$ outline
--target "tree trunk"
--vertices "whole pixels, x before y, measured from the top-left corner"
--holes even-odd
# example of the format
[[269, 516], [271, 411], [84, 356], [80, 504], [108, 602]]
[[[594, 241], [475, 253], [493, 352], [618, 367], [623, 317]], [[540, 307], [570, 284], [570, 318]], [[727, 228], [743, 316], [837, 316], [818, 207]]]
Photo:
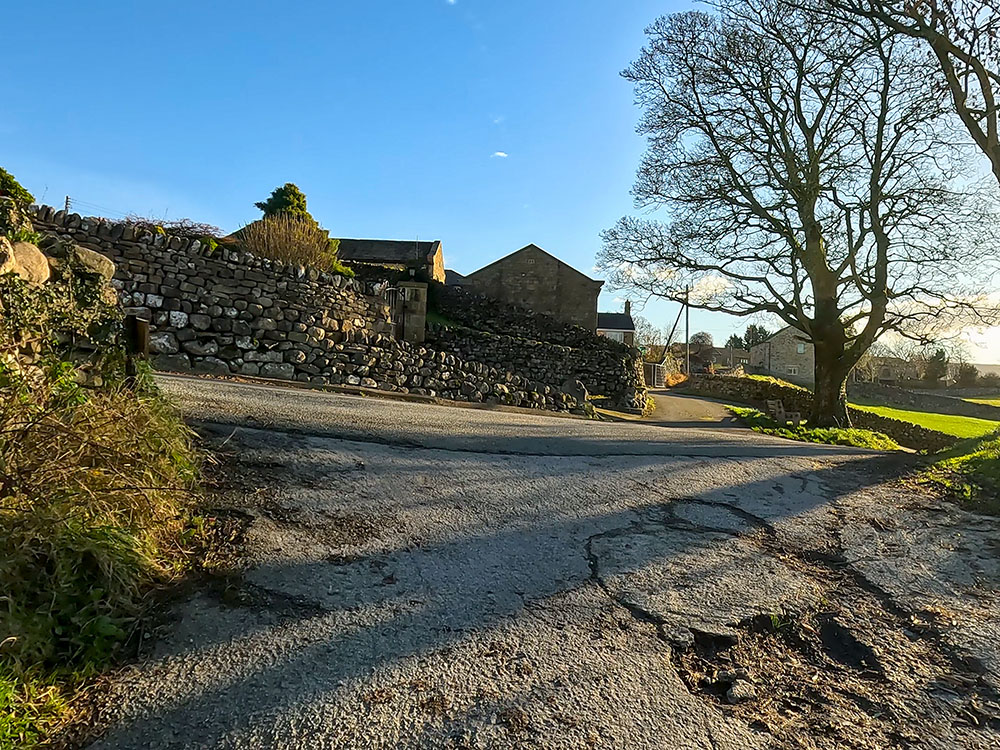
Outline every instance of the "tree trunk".
[[850, 421], [847, 409], [846, 392], [846, 380], [851, 368], [845, 361], [844, 349], [817, 342], [815, 346], [815, 385], [812, 412], [809, 421], [812, 426], [827, 427], [850, 427]]

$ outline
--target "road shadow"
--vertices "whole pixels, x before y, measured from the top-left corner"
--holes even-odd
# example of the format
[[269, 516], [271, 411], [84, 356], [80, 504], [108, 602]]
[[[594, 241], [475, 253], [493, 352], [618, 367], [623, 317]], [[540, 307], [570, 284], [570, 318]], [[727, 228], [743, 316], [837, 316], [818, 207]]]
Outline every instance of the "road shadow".
[[[372, 493], [383, 479], [414, 490], [391, 501], [408, 514], [474, 507], [483, 517], [436, 534], [433, 541], [377, 531], [363, 544], [332, 545], [315, 539], [315, 529], [264, 508], [250, 509], [276, 534], [284, 553], [251, 566], [228, 598], [210, 590], [199, 592], [178, 610], [186, 619], [154, 654], [152, 672], [187, 679], [168, 700], [161, 695], [141, 697], [94, 748], [140, 748], [154, 741], [159, 748], [230, 746], [266, 725], [277, 737], [289, 729], [289, 717], [309, 706], [321, 707], [342, 689], [400, 663], [451, 648], [475, 634], [488, 633], [519, 618], [537, 604], [589, 588], [601, 589], [591, 547], [593, 540], [616, 534], [671, 528], [681, 531], [671, 553], [710, 560], [711, 547], [735, 536], [775, 536], [783, 522], [817, 512], [863, 484], [889, 481], [909, 468], [898, 456], [857, 453], [836, 464], [767, 473], [755, 479], [756, 468], [727, 463], [727, 483], [697, 486], [691, 478], [691, 493], [664, 492], [664, 472], [678, 477], [703, 471], [696, 454], [666, 457], [616, 445], [601, 453], [594, 440], [563, 438], [563, 453], [536, 458], [496, 444], [490, 453], [382, 445], [374, 454], [370, 445], [289, 433], [274, 435], [242, 429], [227, 437], [227, 451], [270, 451], [272, 462], [246, 481], [319, 479], [328, 485], [286, 490], [307, 500], [310, 492], [330, 492], [360, 474], [368, 478], [363, 491]], [[744, 530], [679, 523], [674, 509], [679, 502], [736, 508], [749, 526]], [[590, 494], [581, 500], [578, 489], [559, 494], [566, 478], [581, 473], [579, 463], [559, 460], [579, 455], [595, 463]], [[419, 488], [428, 475], [449, 479], [444, 460], [461, 461], [463, 481], [427, 498]], [[622, 575], [664, 562], [653, 547], [633, 550], [617, 572]], [[507, 493], [496, 495], [496, 461], [514, 462], [524, 479]], [[194, 655], [203, 660], [209, 673], [171, 667]], [[392, 507], [361, 498], [338, 506], [343, 510]], [[366, 466], [351, 470], [354, 454], [366, 455]], [[228, 431], [214, 428], [206, 436], [217, 443]], [[776, 459], [816, 453], [792, 449]], [[621, 456], [630, 456], [627, 467], [614, 468]], [[313, 552], [333, 547], [333, 553], [318, 558]], [[632, 498], [623, 508], [622, 487]], [[233, 666], [223, 656], [228, 653], [239, 662]]]

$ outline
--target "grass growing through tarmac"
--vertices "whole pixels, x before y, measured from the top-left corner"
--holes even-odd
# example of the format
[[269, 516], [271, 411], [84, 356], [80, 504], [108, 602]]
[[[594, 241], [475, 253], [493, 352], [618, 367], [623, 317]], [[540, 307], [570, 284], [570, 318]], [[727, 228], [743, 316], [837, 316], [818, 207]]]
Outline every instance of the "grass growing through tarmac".
[[756, 432], [807, 442], [858, 447], [880, 450], [897, 450], [901, 447], [893, 440], [884, 434], [868, 430], [849, 428], [822, 428], [818, 427], [781, 425], [769, 416], [753, 408], [728, 405], [727, 408], [745, 424]]
[[979, 512], [1000, 515], [1000, 430], [986, 436], [962, 441], [950, 449], [937, 455], [935, 464], [924, 472], [921, 477], [922, 481], [942, 489], [966, 508]]
[[77, 386], [72, 369], [58, 364], [42, 377], [26, 377], [9, 369], [0, 372], [0, 652], [0, 749], [29, 748], [43, 743], [74, 719], [73, 696], [78, 687], [119, 656], [142, 611], [143, 597], [152, 584], [173, 579], [185, 568], [184, 540], [198, 533], [185, 512], [196, 483], [198, 466], [188, 430], [150, 387], [138, 393], [116, 388], [91, 391]]
[[980, 437], [1000, 429], [1000, 422], [963, 416], [900, 409], [886, 406], [860, 405], [851, 403], [851, 406], [883, 416], [915, 424], [925, 428], [962, 438], [975, 438]]

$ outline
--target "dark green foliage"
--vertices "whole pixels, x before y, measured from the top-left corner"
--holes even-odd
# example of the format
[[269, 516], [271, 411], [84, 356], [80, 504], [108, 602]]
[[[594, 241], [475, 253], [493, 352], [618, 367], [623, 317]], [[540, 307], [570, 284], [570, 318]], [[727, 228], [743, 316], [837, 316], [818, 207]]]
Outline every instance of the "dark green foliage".
[[26, 242], [37, 245], [42, 239], [42, 234], [34, 231], [22, 228], [17, 230], [7, 233], [7, 237], [13, 242]]
[[11, 239], [28, 237], [34, 234], [34, 228], [23, 207], [15, 198], [0, 196], [0, 234]]
[[18, 182], [11, 174], [4, 169], [0, 167], [0, 197], [9, 197], [13, 199], [18, 203], [25, 206], [34, 203], [34, 196], [24, 188]]
[[281, 213], [285, 213], [307, 218], [311, 221], [313, 220], [307, 209], [306, 196], [294, 183], [288, 183], [275, 189], [266, 201], [254, 203], [256, 207], [262, 211], [265, 218]]
[[755, 324], [749, 324], [744, 334], [743, 338], [744, 348], [748, 350], [752, 347], [766, 340], [771, 335], [769, 331], [762, 326]]
[[948, 357], [946, 352], [942, 349], [937, 349], [927, 361], [923, 375], [923, 379], [931, 383], [936, 383], [948, 374]]
[[739, 335], [733, 334], [727, 339], [725, 346], [728, 349], [744, 349], [744, 344], [743, 339]]
[[959, 385], [964, 386], [974, 386], [978, 380], [979, 374], [977, 368], [973, 365], [969, 363], [961, 363], [958, 368], [957, 379]]

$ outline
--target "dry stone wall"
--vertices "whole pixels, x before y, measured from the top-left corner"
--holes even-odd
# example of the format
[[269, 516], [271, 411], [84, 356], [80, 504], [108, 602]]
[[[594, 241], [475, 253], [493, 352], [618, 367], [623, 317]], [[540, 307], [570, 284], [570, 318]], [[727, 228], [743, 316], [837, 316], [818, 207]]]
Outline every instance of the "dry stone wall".
[[474, 402], [489, 401], [516, 406], [562, 410], [577, 407], [574, 398], [551, 386], [537, 383], [507, 368], [396, 340], [391, 335], [390, 310], [384, 299], [364, 294], [361, 282], [307, 268], [283, 265], [223, 246], [212, 249], [194, 240], [143, 231], [133, 226], [70, 214], [43, 206], [30, 209], [35, 228], [101, 254], [115, 263], [114, 283], [128, 309], [150, 321], [152, 359], [157, 369], [289, 379], [316, 384], [352, 385]]
[[568, 380], [580, 380], [591, 394], [604, 395], [621, 404], [641, 408], [644, 404], [644, 379], [639, 359], [625, 348], [602, 348], [594, 350], [564, 346], [546, 342], [432, 324], [428, 326], [427, 342], [438, 349], [497, 366], [505, 365], [534, 382], [557, 389]]
[[852, 383], [847, 386], [850, 397], [900, 407], [909, 408], [914, 410], [957, 415], [996, 421], [1000, 421], [1000, 407], [966, 401], [962, 398], [912, 391], [902, 388], [874, 383]]
[[453, 324], [448, 327], [428, 326], [428, 341], [441, 349], [498, 366], [505, 363], [532, 380], [559, 386], [568, 379], [579, 379], [592, 394], [601, 394], [624, 406], [643, 409], [646, 399], [646, 389], [640, 353], [634, 348], [581, 327], [567, 324], [551, 316], [460, 289], [434, 283], [430, 287], [430, 307]]

